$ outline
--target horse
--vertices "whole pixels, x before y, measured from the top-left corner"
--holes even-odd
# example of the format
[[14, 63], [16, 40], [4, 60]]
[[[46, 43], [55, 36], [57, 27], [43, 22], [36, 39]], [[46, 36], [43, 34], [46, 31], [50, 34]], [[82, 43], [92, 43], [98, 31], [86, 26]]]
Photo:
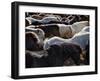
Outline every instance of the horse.
[[26, 17], [25, 19], [29, 21], [30, 25], [35, 25], [48, 24], [60, 22], [59, 18], [57, 17], [45, 17], [41, 19], [37, 19], [30, 17]]
[[40, 50], [41, 47], [39, 38], [38, 37], [34, 32], [26, 32], [25, 35], [25, 40], [26, 50], [34, 51], [38, 50], [36, 51]]
[[71, 58], [72, 58], [72, 59], [76, 65], [80, 65], [80, 60], [81, 62], [80, 55], [82, 52], [81, 48], [79, 48], [81, 47], [75, 44], [68, 43], [64, 43], [60, 45], [53, 44], [55, 45], [51, 45], [49, 49], [47, 49], [48, 55], [47, 59], [49, 59], [47, 61], [49, 65], [50, 66], [54, 67], [55, 66], [64, 66], [64, 61], [65, 63], [66, 59]]
[[47, 57], [48, 56], [46, 52], [47, 51], [34, 51], [26, 50], [25, 57], [26, 61], [25, 59], [25, 64], [26, 68], [30, 68], [41, 67], [45, 67], [49, 66], [47, 62], [46, 56]]
[[59, 45], [61, 45], [63, 43], [70, 43], [75, 44], [80, 46], [82, 50], [83, 49], [84, 50], [88, 42], [89, 38], [89, 32], [85, 32], [87, 33], [81, 33], [75, 34], [72, 38], [66, 39], [59, 37], [56, 36], [49, 39], [45, 39], [43, 47], [45, 51], [47, 49], [52, 45], [56, 45], [54, 44]]
[[43, 42], [45, 38], [45, 34], [43, 30], [39, 28], [35, 29], [34, 26], [29, 26], [25, 28], [25, 31], [28, 32], [35, 32], [33, 33], [37, 34], [38, 37], [40, 41], [40, 44], [43, 45]]
[[75, 31], [72, 27], [72, 25], [58, 24], [49, 24], [45, 25], [40, 25], [35, 27], [35, 28], [39, 28], [43, 30], [45, 33], [45, 37], [47, 38], [55, 36], [58, 36], [64, 38], [71, 38], [75, 33]]
[[87, 21], [79, 21], [81, 22], [76, 22], [72, 24], [72, 28], [74, 29], [76, 33], [80, 32], [84, 27], [89, 26], [89, 22]]

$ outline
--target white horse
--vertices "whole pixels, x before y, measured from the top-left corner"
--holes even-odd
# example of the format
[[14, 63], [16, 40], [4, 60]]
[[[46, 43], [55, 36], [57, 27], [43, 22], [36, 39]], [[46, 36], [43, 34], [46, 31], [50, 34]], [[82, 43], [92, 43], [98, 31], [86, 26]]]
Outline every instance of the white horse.
[[87, 21], [79, 21], [81, 22], [76, 22], [72, 24], [72, 28], [76, 31], [74, 32], [77, 33], [81, 31], [84, 27], [89, 26], [89, 22]]
[[43, 23], [48, 23], [52, 21], [59, 21], [60, 23], [60, 18], [59, 17], [51, 16], [49, 17], [45, 17], [40, 21]]
[[30, 17], [26, 17], [26, 20], [29, 21], [30, 26], [32, 24], [36, 24], [37, 22], [43, 24], [50, 24], [48, 23], [52, 21], [56, 22], [60, 22], [60, 19], [57, 17], [53, 17], [55, 16], [51, 17], [45, 17], [42, 19], [37, 19]]
[[[81, 32], [82, 33], [82, 32], [86, 32], [86, 31], [89, 32], [89, 26], [85, 26], [85, 24], [87, 23], [87, 21], [82, 22], [84, 21], [80, 22], [80, 23], [77, 22], [77, 30], [75, 29], [75, 26], [73, 27], [72, 25], [65, 25], [65, 24], [56, 24], [59, 28], [60, 37], [63, 37], [63, 38], [70, 38], [73, 37], [75, 35], [75, 33], [78, 33]], [[78, 26], [78, 25], [80, 25]], [[78, 27], [80, 27], [78, 28]], [[84, 26], [83, 25], [84, 25]], [[82, 31], [81, 31], [82, 30]]]
[[87, 33], [82, 33], [78, 34], [80, 33], [76, 34], [75, 33], [75, 37], [74, 35], [73, 37], [69, 39], [65, 39], [58, 37], [53, 37], [49, 39], [46, 39], [44, 42], [44, 48], [43, 46], [44, 50], [48, 49], [51, 45], [61, 45], [63, 43], [70, 43], [79, 45], [82, 49], [83, 51], [85, 48], [85, 47], [87, 44], [89, 40], [89, 32], [85, 32]]

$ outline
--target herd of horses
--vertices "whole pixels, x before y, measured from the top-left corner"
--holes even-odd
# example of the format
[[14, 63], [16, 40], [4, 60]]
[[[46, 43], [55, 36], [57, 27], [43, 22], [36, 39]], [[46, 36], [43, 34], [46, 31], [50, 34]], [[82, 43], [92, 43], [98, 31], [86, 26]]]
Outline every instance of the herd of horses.
[[27, 13], [25, 19], [25, 51], [26, 49], [25, 56], [25, 64], [26, 68], [43, 67], [50, 67], [75, 65], [89, 65], [89, 34], [90, 29], [89, 24], [89, 16], [85, 15], [71, 15], [59, 14], [55, 14], [37, 13]]

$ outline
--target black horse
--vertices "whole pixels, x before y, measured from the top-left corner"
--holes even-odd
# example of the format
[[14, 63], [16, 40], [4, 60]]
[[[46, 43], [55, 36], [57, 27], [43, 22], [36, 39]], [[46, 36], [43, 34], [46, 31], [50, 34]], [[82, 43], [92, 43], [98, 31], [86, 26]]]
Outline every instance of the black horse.
[[73, 44], [66, 43], [66, 45], [64, 42], [63, 44], [59, 46], [60, 45], [53, 45], [47, 50], [48, 52], [48, 58], [47, 56], [48, 61], [47, 59], [49, 66], [63, 66], [64, 65], [64, 61], [69, 58], [72, 58], [76, 65], [80, 65], [80, 55], [82, 52], [81, 48], [80, 47], [80, 46]]

